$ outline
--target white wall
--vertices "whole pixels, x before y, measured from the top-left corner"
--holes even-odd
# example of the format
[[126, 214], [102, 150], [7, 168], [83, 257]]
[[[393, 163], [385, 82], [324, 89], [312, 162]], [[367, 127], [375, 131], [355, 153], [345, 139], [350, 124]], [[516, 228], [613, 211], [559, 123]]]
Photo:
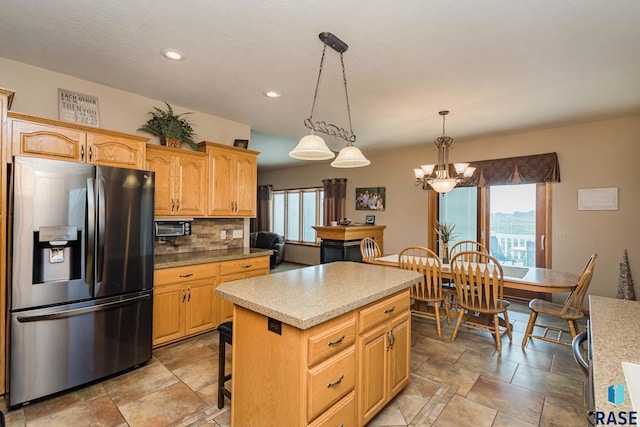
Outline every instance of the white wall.
[[[14, 101], [11, 110], [22, 113], [58, 120], [58, 87], [99, 97], [99, 108], [100, 128], [140, 135], [152, 138], [149, 134], [135, 131], [150, 118], [149, 113], [153, 106], [165, 108], [164, 101], [148, 98], [113, 88], [0, 57], [0, 87], [15, 91]], [[197, 134], [196, 141], [206, 140], [233, 146], [234, 139], [250, 139], [250, 129], [248, 125], [197, 112], [187, 117], [194, 123], [194, 128]], [[178, 114], [189, 111], [179, 106], [171, 105]], [[157, 139], [153, 139], [151, 143], [159, 143]]]
[[[455, 141], [451, 161], [473, 161], [552, 152], [557, 151], [560, 165], [561, 182], [552, 185], [552, 220], [553, 234], [564, 233], [567, 239], [563, 241], [552, 239], [552, 268], [579, 273], [592, 252], [598, 252], [598, 257], [590, 290], [591, 294], [612, 297], [616, 297], [619, 268], [624, 249], [628, 249], [631, 271], [640, 280], [640, 167], [640, 115], [624, 118], [465, 141]], [[414, 185], [413, 168], [421, 164], [436, 162], [436, 155], [429, 140], [423, 146], [399, 151], [391, 150], [384, 153], [364, 153], [372, 162], [369, 167], [343, 170], [331, 168], [328, 161], [308, 166], [259, 173], [259, 184], [273, 184], [274, 189], [320, 186], [323, 178], [347, 177], [347, 216], [356, 221], [364, 221], [365, 211], [356, 211], [354, 205], [356, 187], [385, 186], [387, 197], [385, 212], [375, 212], [377, 224], [387, 225], [384, 237], [385, 253], [393, 253], [408, 245], [427, 245], [427, 193]], [[594, 188], [598, 187], [617, 187], [619, 192], [619, 209], [615, 211], [577, 211], [577, 192], [579, 188]], [[306, 246], [300, 260], [296, 258], [299, 249], [289, 244], [286, 253], [287, 260], [302, 262], [315, 258], [319, 263], [319, 255], [311, 256]]]

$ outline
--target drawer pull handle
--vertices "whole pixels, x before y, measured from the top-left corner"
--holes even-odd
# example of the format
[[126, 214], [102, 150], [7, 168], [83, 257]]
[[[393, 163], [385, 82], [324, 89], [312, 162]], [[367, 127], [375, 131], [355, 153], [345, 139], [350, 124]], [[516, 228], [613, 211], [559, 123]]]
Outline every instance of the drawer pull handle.
[[392, 306], [392, 307], [384, 311], [385, 315], [386, 314], [392, 313], [395, 309], [395, 306]]
[[332, 346], [340, 344], [345, 339], [345, 335], [342, 335], [340, 338], [334, 341], [330, 341], [328, 344], [328, 346]]
[[341, 383], [341, 382], [344, 378], [344, 374], [343, 374], [335, 381], [326, 385], [328, 386], [326, 387], [330, 388], [337, 385]]
[[243, 265], [242, 268], [244, 269], [249, 268], [253, 265], [250, 264], [248, 265]]
[[178, 277], [185, 278], [193, 276], [193, 273], [188, 273], [190, 274], [183, 274]]

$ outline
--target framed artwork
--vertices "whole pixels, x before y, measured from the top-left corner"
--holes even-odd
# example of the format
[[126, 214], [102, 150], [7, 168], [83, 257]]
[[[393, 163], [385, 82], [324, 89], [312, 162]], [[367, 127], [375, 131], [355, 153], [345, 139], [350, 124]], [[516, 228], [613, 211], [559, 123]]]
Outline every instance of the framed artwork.
[[77, 92], [65, 89], [59, 88], [58, 92], [59, 116], [59, 120], [97, 127], [99, 127], [99, 120], [98, 97]]
[[384, 211], [386, 204], [386, 187], [364, 187], [362, 188], [356, 188], [356, 193], [355, 204], [356, 210], [369, 210]]
[[235, 138], [233, 146], [241, 148], [246, 149], [248, 148], [249, 140], [246, 140], [236, 139]]

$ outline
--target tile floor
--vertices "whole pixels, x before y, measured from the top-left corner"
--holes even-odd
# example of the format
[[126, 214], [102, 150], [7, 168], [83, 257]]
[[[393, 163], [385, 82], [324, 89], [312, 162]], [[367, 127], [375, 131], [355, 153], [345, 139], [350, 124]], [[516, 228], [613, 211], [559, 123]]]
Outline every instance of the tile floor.
[[[498, 358], [492, 337], [487, 334], [462, 328], [455, 342], [450, 341], [453, 325], [443, 327], [443, 338], [437, 338], [435, 324], [427, 320], [412, 320], [412, 341], [411, 382], [390, 404], [369, 423], [368, 427], [425, 426], [447, 427], [452, 426], [586, 426], [583, 393], [585, 378], [573, 359], [569, 347], [534, 340], [523, 350], [520, 345], [528, 317], [528, 307], [523, 304], [512, 303], [508, 314], [514, 325], [513, 344], [504, 335], [502, 357]], [[218, 339], [216, 331], [153, 351], [153, 359], [144, 366], [114, 378], [7, 412], [6, 402], [0, 399], [0, 408], [5, 412], [7, 426], [228, 426], [230, 422], [229, 401], [222, 410], [217, 408], [217, 373]]]

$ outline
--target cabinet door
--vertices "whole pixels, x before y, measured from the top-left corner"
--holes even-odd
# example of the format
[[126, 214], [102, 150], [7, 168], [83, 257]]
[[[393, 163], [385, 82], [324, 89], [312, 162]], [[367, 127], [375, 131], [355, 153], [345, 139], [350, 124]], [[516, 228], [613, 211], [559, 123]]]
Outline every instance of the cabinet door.
[[[234, 157], [232, 153], [220, 150], [222, 151], [213, 151], [209, 152], [210, 181], [208, 214], [214, 216], [232, 216], [232, 202], [234, 201], [232, 197], [232, 174], [234, 167]], [[251, 194], [255, 198], [256, 189], [252, 188]]]
[[155, 346], [181, 338], [185, 335], [185, 312], [186, 292], [185, 287], [181, 284], [158, 286], [154, 288], [153, 321], [153, 345]]
[[235, 187], [234, 191], [235, 197], [235, 205], [234, 214], [237, 216], [248, 217], [256, 215], [256, 209], [257, 199], [256, 195], [257, 183], [257, 164], [255, 156], [243, 155], [237, 154], [235, 164]]
[[387, 402], [387, 392], [388, 375], [387, 362], [388, 352], [387, 348], [388, 342], [387, 337], [388, 327], [388, 323], [384, 323], [360, 336], [359, 341], [359, 351], [360, 357], [358, 390], [360, 391], [358, 410], [359, 418], [359, 425], [364, 425], [380, 410], [384, 407]]
[[115, 136], [99, 134], [87, 134], [87, 156], [89, 161], [94, 164], [135, 169], [144, 169], [144, 155], [145, 143], [142, 141], [138, 141]]
[[183, 154], [182, 153], [176, 158], [176, 163], [177, 170], [174, 196], [177, 204], [175, 214], [194, 216], [204, 216], [206, 213], [206, 191], [207, 185], [206, 162], [206, 157]]
[[72, 161], [85, 161], [86, 132], [74, 129], [70, 129], [38, 123], [32, 123], [14, 119], [12, 122], [12, 140], [13, 154]]
[[411, 343], [410, 332], [410, 312], [405, 312], [392, 320], [390, 333], [392, 344], [389, 354], [389, 386], [390, 392], [389, 399], [396, 395], [409, 381], [410, 377], [410, 347]]
[[[233, 319], [233, 302], [220, 298], [216, 297], [217, 303], [217, 308], [218, 317], [217, 321], [219, 325], [220, 324]], [[220, 277], [220, 283], [247, 278], [248, 277], [247, 273], [237, 273], [235, 274], [226, 275]]]
[[173, 187], [174, 179], [173, 164], [174, 158], [165, 152], [147, 147], [146, 158], [146, 169], [155, 171], [155, 212], [156, 216], [165, 216], [174, 214], [175, 206], [175, 201], [173, 197]]
[[187, 296], [186, 313], [186, 334], [188, 335], [212, 329], [216, 327], [214, 290], [215, 292], [215, 282], [213, 278], [208, 280], [194, 281], [186, 285]]

